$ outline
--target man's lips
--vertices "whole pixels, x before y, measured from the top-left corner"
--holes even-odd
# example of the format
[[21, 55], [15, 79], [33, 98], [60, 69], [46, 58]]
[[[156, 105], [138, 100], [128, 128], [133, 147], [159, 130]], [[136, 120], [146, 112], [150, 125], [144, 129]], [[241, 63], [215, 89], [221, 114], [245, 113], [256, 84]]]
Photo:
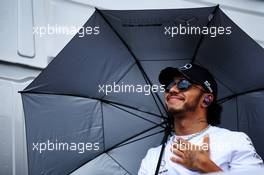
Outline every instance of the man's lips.
[[184, 97], [177, 95], [170, 95], [167, 97], [167, 101], [172, 100], [182, 100], [183, 102], [184, 98]]

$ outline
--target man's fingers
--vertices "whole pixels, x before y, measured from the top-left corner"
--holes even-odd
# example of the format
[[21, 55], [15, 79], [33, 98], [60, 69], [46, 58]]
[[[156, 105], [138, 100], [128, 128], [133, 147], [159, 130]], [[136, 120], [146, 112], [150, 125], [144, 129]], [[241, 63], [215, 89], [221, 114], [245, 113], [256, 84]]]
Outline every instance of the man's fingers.
[[183, 165], [184, 165], [184, 161], [181, 159], [177, 158], [174, 156], [173, 156], [170, 158], [172, 162], [177, 163]]
[[176, 149], [181, 152], [185, 152], [188, 148], [186, 144], [182, 143], [180, 144], [174, 143], [172, 147], [174, 149]]
[[192, 143], [188, 142], [190, 141], [185, 140], [182, 138], [178, 138], [178, 142], [180, 146], [180, 148], [184, 148], [182, 149], [186, 150], [186, 148], [190, 148], [192, 145]]
[[209, 140], [210, 142], [209, 137], [209, 136], [210, 135], [206, 134], [203, 139], [203, 143], [205, 143], [209, 145]]
[[184, 158], [184, 153], [177, 149], [175, 149], [171, 148], [171, 151], [176, 155], [181, 158]]
[[203, 144], [206, 144], [207, 148], [207, 152], [209, 152], [210, 147], [209, 146], [210, 141], [209, 136], [210, 135], [206, 134], [203, 139]]

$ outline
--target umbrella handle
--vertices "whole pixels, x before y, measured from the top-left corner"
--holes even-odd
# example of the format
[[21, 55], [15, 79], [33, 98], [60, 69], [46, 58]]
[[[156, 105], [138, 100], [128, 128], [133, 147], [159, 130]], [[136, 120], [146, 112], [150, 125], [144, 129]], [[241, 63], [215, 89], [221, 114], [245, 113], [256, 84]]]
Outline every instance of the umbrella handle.
[[164, 150], [165, 150], [166, 143], [167, 139], [170, 134], [171, 130], [171, 128], [172, 127], [168, 126], [165, 128], [165, 132], [162, 142], [162, 146], [159, 157], [158, 162], [156, 168], [155, 175], [158, 175], [159, 173], [160, 166]]

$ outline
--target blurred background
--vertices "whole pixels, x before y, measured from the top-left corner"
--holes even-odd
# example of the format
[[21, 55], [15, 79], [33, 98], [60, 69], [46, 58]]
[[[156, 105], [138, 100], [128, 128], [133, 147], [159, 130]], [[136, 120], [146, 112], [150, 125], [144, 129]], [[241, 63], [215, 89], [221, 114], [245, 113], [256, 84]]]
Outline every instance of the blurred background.
[[[239, 26], [250, 36], [264, 48], [264, 1], [258, 0], [168, 0], [164, 1], [158, 0], [134, 0], [132, 1], [112, 0], [24, 0], [2, 0], [0, 3], [0, 175], [27, 175], [27, 163], [26, 144], [24, 120], [21, 98], [18, 91], [24, 89], [49, 63], [63, 48], [71, 39], [75, 35], [57, 34], [40, 36], [33, 32], [33, 28], [39, 26], [75, 26], [80, 27], [87, 21], [94, 11], [94, 7], [101, 9], [156, 9], [179, 8], [189, 8], [213, 6], [219, 3], [221, 9]], [[237, 127], [224, 122], [226, 128], [233, 129]]]

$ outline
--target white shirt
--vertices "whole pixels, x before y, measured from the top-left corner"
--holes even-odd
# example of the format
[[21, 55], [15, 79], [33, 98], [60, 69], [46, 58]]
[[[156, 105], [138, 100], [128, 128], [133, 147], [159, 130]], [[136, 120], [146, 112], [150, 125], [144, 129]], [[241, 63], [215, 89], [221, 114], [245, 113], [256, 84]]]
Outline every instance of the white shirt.
[[[197, 145], [201, 145], [203, 141], [203, 137], [207, 134], [209, 135], [210, 155], [211, 160], [217, 165], [224, 171], [233, 170], [245, 170], [250, 168], [259, 167], [263, 166], [263, 161], [257, 153], [249, 137], [245, 133], [232, 131], [214, 126], [210, 126], [206, 131], [199, 135], [198, 135], [188, 141]], [[173, 162], [169, 159], [173, 154], [170, 150], [172, 143], [173, 136], [167, 142], [164, 152], [159, 172], [160, 175], [196, 175], [201, 173], [192, 171], [179, 164]], [[137, 175], [154, 175], [155, 173], [156, 167], [161, 150], [161, 146], [157, 146], [159, 147], [149, 149], [144, 159], [142, 160], [140, 169]], [[189, 137], [187, 136], [181, 136], [184, 139]]]

